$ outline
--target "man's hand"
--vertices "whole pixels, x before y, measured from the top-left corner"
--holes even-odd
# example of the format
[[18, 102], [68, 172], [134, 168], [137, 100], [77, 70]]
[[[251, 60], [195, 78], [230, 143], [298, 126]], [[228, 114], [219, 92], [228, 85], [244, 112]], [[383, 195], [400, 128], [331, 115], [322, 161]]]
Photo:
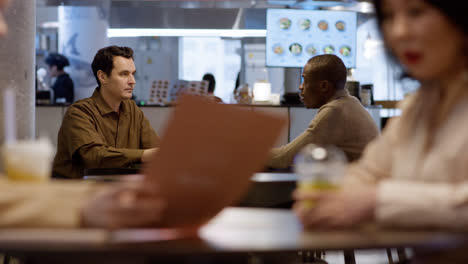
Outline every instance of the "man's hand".
[[165, 202], [160, 198], [158, 189], [153, 185], [146, 185], [142, 182], [127, 182], [119, 185], [111, 185], [97, 192], [85, 205], [81, 212], [81, 223], [83, 227], [93, 227], [114, 229], [128, 227], [136, 227], [157, 226], [165, 209]]
[[[306, 229], [322, 229], [345, 228], [350, 228], [374, 219], [374, 215], [377, 197], [375, 186], [362, 186], [349, 190], [325, 191], [303, 192], [295, 190], [294, 197], [297, 201], [294, 206], [294, 211], [301, 221]], [[313, 206], [307, 206], [307, 201], [312, 201]]]
[[157, 148], [152, 148], [150, 149], [146, 149], [144, 150], [142, 155], [141, 157], [141, 161], [144, 163], [149, 162], [153, 156], [159, 149]]

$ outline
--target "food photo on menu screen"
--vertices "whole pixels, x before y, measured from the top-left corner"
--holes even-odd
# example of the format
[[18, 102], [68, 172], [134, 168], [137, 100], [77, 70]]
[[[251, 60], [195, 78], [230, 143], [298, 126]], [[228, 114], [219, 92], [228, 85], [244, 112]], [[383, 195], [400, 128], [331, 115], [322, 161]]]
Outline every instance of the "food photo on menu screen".
[[324, 54], [333, 54], [339, 56], [343, 61], [347, 68], [355, 68], [356, 64], [356, 40], [357, 14], [354, 12], [321, 10], [302, 10], [280, 9], [267, 9], [266, 65], [270, 67], [303, 67], [311, 57]]

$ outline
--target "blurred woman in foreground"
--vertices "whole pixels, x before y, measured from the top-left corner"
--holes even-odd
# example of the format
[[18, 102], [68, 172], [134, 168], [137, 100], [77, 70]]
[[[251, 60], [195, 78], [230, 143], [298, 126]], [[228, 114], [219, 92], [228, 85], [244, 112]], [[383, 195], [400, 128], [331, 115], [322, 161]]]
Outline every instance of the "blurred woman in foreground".
[[[306, 228], [341, 228], [355, 226], [368, 221], [374, 221], [383, 225], [410, 227], [468, 228], [468, 17], [462, 1], [450, 0], [376, 0], [375, 4], [380, 28], [389, 54], [402, 66], [409, 75], [421, 82], [421, 89], [401, 103], [402, 116], [392, 119], [381, 136], [368, 146], [362, 159], [349, 167], [342, 189], [337, 191], [307, 193], [297, 191], [294, 196], [298, 201], [294, 208]], [[316, 205], [312, 208], [302, 206], [305, 200], [314, 200]]]

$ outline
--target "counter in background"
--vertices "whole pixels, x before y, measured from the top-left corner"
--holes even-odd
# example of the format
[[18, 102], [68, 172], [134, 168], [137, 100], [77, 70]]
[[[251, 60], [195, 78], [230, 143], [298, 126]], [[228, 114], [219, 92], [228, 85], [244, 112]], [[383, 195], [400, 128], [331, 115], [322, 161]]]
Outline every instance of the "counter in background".
[[[275, 146], [281, 146], [286, 144], [295, 138], [307, 128], [310, 122], [317, 113], [317, 109], [307, 109], [303, 107], [293, 106], [286, 106], [249, 105], [243, 106], [248, 108], [252, 111], [260, 111], [285, 115], [289, 118], [288, 126], [284, 128]], [[36, 108], [36, 135], [49, 137], [56, 146], [57, 136], [64, 115], [68, 106], [38, 106]], [[151, 124], [158, 134], [162, 134], [173, 108], [161, 106], [145, 106], [141, 108]], [[380, 111], [381, 107], [376, 106], [366, 108], [374, 119], [379, 129], [381, 128], [381, 122]]]

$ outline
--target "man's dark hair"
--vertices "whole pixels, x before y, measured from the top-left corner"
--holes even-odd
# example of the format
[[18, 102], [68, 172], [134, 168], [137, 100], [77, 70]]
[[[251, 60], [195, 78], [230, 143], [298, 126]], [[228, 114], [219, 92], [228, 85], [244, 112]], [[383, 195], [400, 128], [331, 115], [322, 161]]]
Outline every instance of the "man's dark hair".
[[70, 65], [69, 60], [64, 56], [60, 54], [56, 53], [51, 53], [46, 57], [45, 62], [49, 67], [56, 66], [58, 70], [63, 70], [63, 68]]
[[202, 80], [204, 80], [208, 81], [208, 91], [209, 93], [213, 93], [214, 92], [216, 83], [215, 78], [211, 73], [206, 73], [202, 78]]
[[343, 62], [340, 58], [335, 55], [327, 54], [313, 57], [308, 60], [307, 64], [311, 66], [311, 71], [305, 74], [313, 74], [313, 78], [320, 80], [326, 80], [330, 82], [334, 86], [336, 90], [344, 89], [346, 82], [347, 74], [347, 70]]
[[103, 71], [107, 76], [111, 76], [110, 75], [114, 66], [113, 63], [113, 57], [119, 56], [133, 60], [133, 51], [131, 48], [127, 47], [112, 46], [108, 46], [99, 50], [95, 56], [91, 65], [93, 73], [95, 77], [99, 87], [102, 86], [96, 73], [100, 70]]

